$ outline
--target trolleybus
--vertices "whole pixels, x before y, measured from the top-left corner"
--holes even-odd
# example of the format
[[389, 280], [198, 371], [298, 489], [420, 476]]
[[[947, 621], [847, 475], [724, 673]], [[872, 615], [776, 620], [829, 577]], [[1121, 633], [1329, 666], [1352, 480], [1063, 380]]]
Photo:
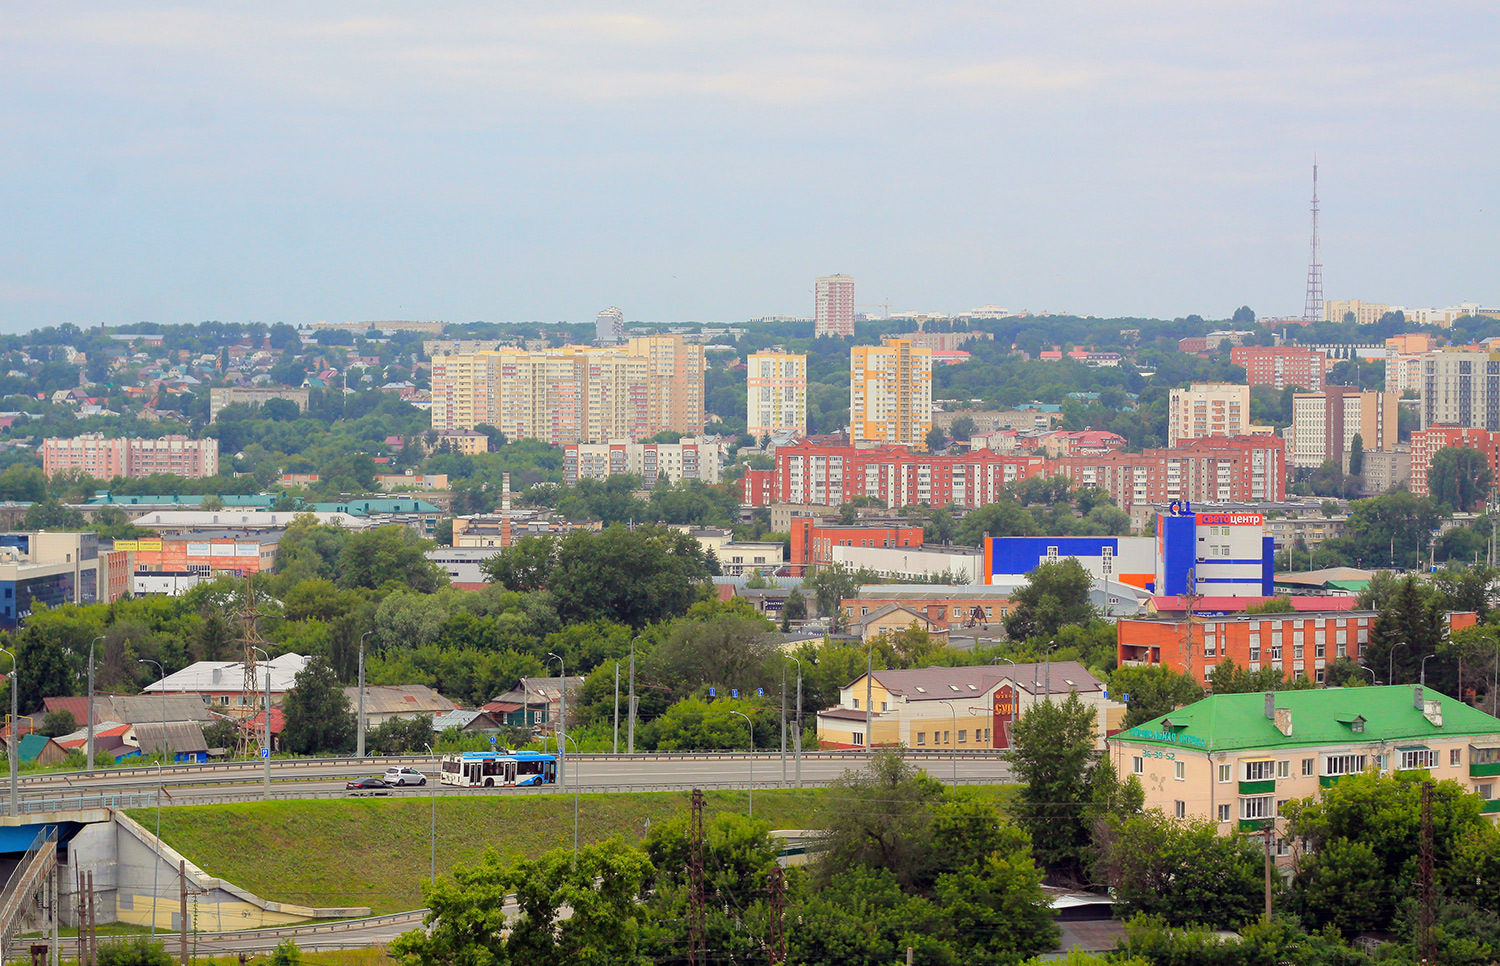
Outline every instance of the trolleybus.
[[489, 752], [467, 752], [443, 755], [441, 765], [440, 782], [448, 785], [488, 787], [556, 784], [556, 754], [506, 750]]

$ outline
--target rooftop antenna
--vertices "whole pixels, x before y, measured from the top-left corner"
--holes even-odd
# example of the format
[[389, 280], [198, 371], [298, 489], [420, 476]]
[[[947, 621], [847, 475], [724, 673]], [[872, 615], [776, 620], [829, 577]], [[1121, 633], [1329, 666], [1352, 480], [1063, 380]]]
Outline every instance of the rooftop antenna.
[[1312, 228], [1310, 250], [1311, 248], [1303, 321], [1308, 324], [1322, 321], [1323, 311], [1323, 298], [1322, 267], [1320, 261], [1318, 226], [1319, 205], [1317, 194], [1317, 166], [1315, 158], [1313, 169], [1313, 188], [1311, 206]]

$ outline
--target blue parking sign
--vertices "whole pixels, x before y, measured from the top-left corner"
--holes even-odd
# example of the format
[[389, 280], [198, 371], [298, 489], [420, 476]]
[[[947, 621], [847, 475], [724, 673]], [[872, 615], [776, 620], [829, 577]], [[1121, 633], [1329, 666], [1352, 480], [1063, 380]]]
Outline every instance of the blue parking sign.
[[738, 689], [731, 689], [731, 697], [737, 699], [739, 695]]
[[716, 688], [710, 686], [709, 691], [709, 697], [716, 697]]
[[259, 755], [263, 758], [270, 758], [270, 748], [262, 748]]

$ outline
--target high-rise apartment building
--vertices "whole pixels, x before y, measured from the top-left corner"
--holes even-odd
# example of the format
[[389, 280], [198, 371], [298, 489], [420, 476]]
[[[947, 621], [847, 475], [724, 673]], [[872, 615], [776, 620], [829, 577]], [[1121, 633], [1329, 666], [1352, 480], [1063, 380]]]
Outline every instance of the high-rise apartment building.
[[1421, 427], [1425, 429], [1435, 426], [1475, 427], [1500, 432], [1500, 352], [1465, 347], [1441, 349], [1423, 356], [1421, 383]]
[[1439, 450], [1450, 447], [1465, 447], [1474, 449], [1484, 454], [1493, 475], [1500, 471], [1500, 434], [1477, 428], [1437, 427], [1412, 433], [1410, 443], [1410, 473], [1409, 488], [1412, 494], [1418, 496], [1430, 496], [1430, 488], [1428, 480], [1433, 457]]
[[1360, 435], [1362, 449], [1366, 451], [1385, 451], [1393, 449], [1397, 441], [1398, 396], [1393, 393], [1360, 390], [1352, 387], [1329, 386], [1320, 392], [1295, 394], [1293, 401], [1292, 424], [1288, 432], [1290, 465], [1299, 468], [1314, 468], [1332, 460], [1347, 470], [1353, 437]]
[[1281, 389], [1292, 387], [1315, 391], [1323, 388], [1327, 357], [1322, 351], [1283, 346], [1268, 347], [1252, 346], [1236, 346], [1231, 349], [1231, 363], [1246, 368], [1248, 386], [1265, 386]]
[[433, 428], [440, 432], [467, 429], [484, 424], [499, 428], [509, 439], [535, 438], [557, 445], [619, 439], [638, 440], [669, 430], [690, 434], [701, 434], [704, 424], [704, 370], [702, 346], [684, 344], [681, 336], [653, 336], [629, 340], [629, 347], [567, 346], [539, 351], [510, 349], [434, 358], [432, 364]]
[[179, 435], [167, 436], [159, 439], [107, 438], [100, 434], [85, 434], [77, 437], [45, 439], [41, 449], [44, 473], [49, 477], [63, 470], [74, 469], [82, 471], [98, 479], [109, 479], [117, 477], [139, 478], [157, 474], [168, 474], [194, 479], [215, 476], [219, 473], [218, 440], [213, 438], [195, 439]]
[[747, 433], [757, 438], [784, 430], [791, 430], [802, 437], [807, 433], [807, 355], [768, 351], [749, 354], [747, 361]]
[[596, 314], [596, 333], [595, 342], [599, 345], [617, 345], [625, 341], [625, 326], [623, 312], [617, 307], [612, 306]]
[[1240, 436], [1250, 433], [1250, 394], [1248, 386], [1225, 383], [1193, 383], [1186, 389], [1173, 389], [1170, 394], [1169, 427], [1169, 446], [1176, 446], [1179, 442], [1213, 436]]
[[908, 446], [919, 451], [927, 449], [926, 436], [932, 427], [932, 351], [913, 347], [909, 339], [885, 339], [882, 346], [859, 346], [851, 349], [850, 434], [852, 441]]
[[850, 275], [840, 274], [817, 278], [815, 290], [815, 322], [814, 337], [832, 336], [837, 337], [851, 337], [854, 333], [854, 280]]

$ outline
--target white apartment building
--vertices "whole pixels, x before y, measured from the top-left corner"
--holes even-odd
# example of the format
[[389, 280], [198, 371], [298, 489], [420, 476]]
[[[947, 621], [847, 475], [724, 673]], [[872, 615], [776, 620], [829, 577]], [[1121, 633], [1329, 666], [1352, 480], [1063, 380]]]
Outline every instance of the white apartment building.
[[596, 314], [596, 343], [600, 345], [616, 345], [625, 341], [625, 325], [623, 313], [618, 307], [612, 306]]
[[1421, 429], [1440, 425], [1500, 431], [1500, 352], [1459, 348], [1444, 348], [1425, 355], [1422, 360], [1421, 411]]
[[847, 337], [854, 335], [854, 280], [850, 275], [838, 274], [817, 278], [815, 292], [815, 320], [814, 337], [830, 336]]
[[805, 437], [807, 431], [807, 355], [769, 351], [750, 354], [747, 359], [747, 434], [757, 438], [786, 430]]
[[1169, 446], [1176, 446], [1179, 442], [1213, 436], [1237, 436], [1250, 434], [1250, 391], [1248, 386], [1225, 383], [1193, 383], [1186, 389], [1172, 389], [1170, 396], [1169, 427]]
[[1393, 449], [1397, 441], [1398, 395], [1390, 392], [1362, 391], [1348, 387], [1329, 387], [1322, 392], [1294, 394], [1293, 421], [1288, 433], [1290, 466], [1302, 468], [1314, 468], [1329, 460], [1337, 462], [1347, 471], [1353, 437], [1359, 434], [1364, 451], [1384, 451]]
[[564, 483], [571, 486], [583, 479], [606, 479], [610, 476], [625, 474], [642, 477], [644, 486], [651, 487], [661, 480], [674, 483], [684, 480], [698, 480], [708, 484], [719, 484], [722, 479], [722, 469], [728, 455], [728, 443], [717, 436], [685, 438], [676, 443], [637, 443], [621, 440], [604, 443], [570, 444], [564, 447]]

